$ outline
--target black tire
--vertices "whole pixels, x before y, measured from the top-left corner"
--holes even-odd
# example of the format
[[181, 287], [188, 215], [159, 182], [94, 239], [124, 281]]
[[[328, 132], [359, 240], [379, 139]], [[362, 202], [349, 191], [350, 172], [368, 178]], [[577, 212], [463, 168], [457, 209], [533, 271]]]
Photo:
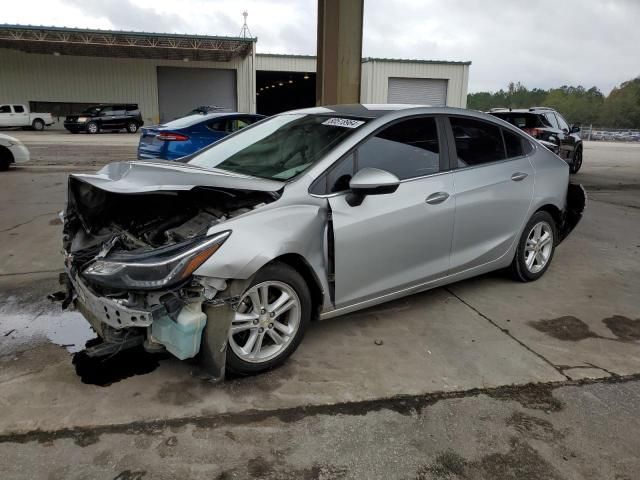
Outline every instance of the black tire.
[[136, 133], [138, 130], [138, 124], [134, 122], [128, 122], [126, 128], [127, 132], [132, 133]]
[[575, 150], [571, 165], [570, 166], [570, 172], [573, 174], [577, 173], [580, 169], [582, 165], [583, 150], [582, 145], [580, 145]]
[[85, 129], [88, 134], [96, 134], [100, 132], [100, 127], [96, 122], [90, 121], [92, 122], [87, 123]]
[[3, 146], [0, 146], [0, 171], [7, 171], [14, 160], [12, 152], [7, 148]]
[[[525, 282], [535, 281], [545, 273], [552, 261], [557, 240], [557, 227], [554, 219], [547, 211], [537, 211], [527, 223], [520, 238], [514, 258], [509, 268], [510, 273], [513, 278], [518, 281]], [[526, 249], [527, 241], [535, 226], [543, 221], [546, 224], [552, 234], [552, 238], [550, 243], [551, 249], [547, 260], [543, 267], [538, 271], [533, 271], [528, 268], [526, 264]]]
[[45, 124], [43, 120], [41, 119], [35, 119], [34, 121], [33, 119], [32, 126], [33, 130], [40, 131], [44, 130]]
[[275, 357], [261, 363], [245, 361], [234, 352], [230, 345], [227, 346], [226, 367], [229, 373], [240, 375], [250, 375], [260, 373], [274, 368], [280, 365], [296, 350], [303, 338], [311, 319], [312, 305], [311, 295], [308, 287], [302, 276], [294, 269], [288, 265], [276, 262], [266, 265], [255, 275], [247, 289], [266, 281], [275, 281], [283, 283], [293, 289], [299, 298], [301, 315], [298, 329], [287, 347]]

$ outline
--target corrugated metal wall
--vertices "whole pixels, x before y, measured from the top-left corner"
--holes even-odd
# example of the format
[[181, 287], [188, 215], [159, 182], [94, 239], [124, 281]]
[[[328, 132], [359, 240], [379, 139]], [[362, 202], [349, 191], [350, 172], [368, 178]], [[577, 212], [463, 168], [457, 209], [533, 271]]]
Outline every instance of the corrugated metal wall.
[[158, 60], [84, 57], [29, 54], [7, 49], [0, 49], [0, 101], [22, 103], [27, 104], [32, 101], [77, 102], [131, 102], [138, 103], [142, 111], [145, 123], [155, 123], [159, 120], [157, 78], [156, 66], [235, 69], [237, 73], [237, 102], [239, 111], [251, 113], [255, 112], [255, 84], [254, 55], [250, 54], [245, 59], [236, 59], [226, 63], [210, 62], [189, 62]]
[[431, 63], [415, 61], [366, 60], [362, 63], [361, 103], [387, 103], [389, 77], [408, 78], [442, 79], [448, 81], [446, 106], [466, 108], [469, 65], [461, 63]]
[[256, 54], [256, 70], [265, 71], [299, 72], [308, 73], [312, 73], [316, 72], [316, 57], [314, 56], [277, 55], [263, 54]]

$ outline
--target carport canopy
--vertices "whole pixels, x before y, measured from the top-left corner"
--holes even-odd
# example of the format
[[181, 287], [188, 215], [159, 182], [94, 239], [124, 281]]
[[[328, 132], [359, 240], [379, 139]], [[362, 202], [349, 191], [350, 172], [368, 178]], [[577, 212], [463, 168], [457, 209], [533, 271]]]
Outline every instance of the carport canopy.
[[36, 26], [5, 25], [0, 25], [0, 48], [8, 48], [30, 53], [129, 58], [137, 58], [199, 61], [211, 61], [226, 62], [238, 57], [244, 57], [251, 52], [255, 38], [228, 37], [195, 35], [154, 33], [67, 28]]

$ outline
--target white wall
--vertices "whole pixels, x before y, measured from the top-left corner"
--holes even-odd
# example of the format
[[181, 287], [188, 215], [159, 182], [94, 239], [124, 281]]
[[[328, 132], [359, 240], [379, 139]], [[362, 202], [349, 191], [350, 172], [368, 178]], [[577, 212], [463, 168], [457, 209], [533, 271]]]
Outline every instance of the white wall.
[[255, 75], [253, 54], [227, 62], [211, 62], [113, 58], [99, 57], [60, 56], [37, 54], [30, 54], [8, 49], [0, 49], [0, 102], [14, 102], [27, 104], [31, 101], [76, 102], [129, 102], [138, 103], [142, 111], [145, 123], [151, 124], [159, 121], [157, 78], [156, 66], [235, 69], [237, 73], [237, 103], [239, 112], [255, 113]]
[[361, 98], [361, 103], [387, 103], [388, 93], [388, 77], [445, 79], [448, 81], [446, 106], [465, 108], [467, 99], [469, 64], [465, 63], [430, 62], [394, 60], [377, 60], [371, 59], [364, 61], [362, 65]]

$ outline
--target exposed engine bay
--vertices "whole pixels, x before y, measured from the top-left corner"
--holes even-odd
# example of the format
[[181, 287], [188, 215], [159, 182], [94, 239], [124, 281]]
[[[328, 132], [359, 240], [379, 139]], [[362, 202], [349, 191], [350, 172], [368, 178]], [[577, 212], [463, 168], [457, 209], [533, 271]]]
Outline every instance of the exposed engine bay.
[[80, 270], [97, 256], [127, 252], [141, 253], [162, 247], [179, 243], [205, 234], [211, 227], [260, 207], [277, 199], [278, 193], [269, 192], [234, 190], [211, 187], [197, 187], [189, 191], [166, 191], [132, 194], [111, 193], [71, 177], [69, 188], [69, 196], [63, 235], [63, 248], [70, 256], [74, 266]]

